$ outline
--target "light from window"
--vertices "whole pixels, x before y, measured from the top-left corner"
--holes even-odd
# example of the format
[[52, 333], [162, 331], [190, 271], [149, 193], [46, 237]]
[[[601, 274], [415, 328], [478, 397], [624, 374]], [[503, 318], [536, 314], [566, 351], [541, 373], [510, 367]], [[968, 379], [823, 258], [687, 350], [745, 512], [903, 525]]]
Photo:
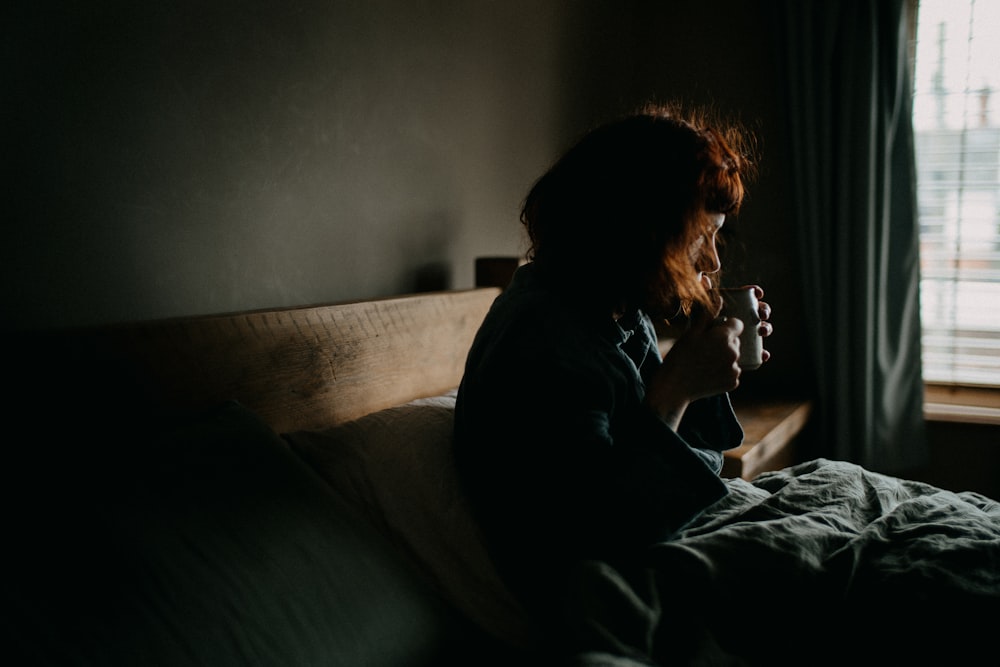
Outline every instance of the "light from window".
[[920, 0], [916, 36], [913, 121], [915, 132], [920, 229], [923, 368], [925, 382], [973, 386], [1000, 386], [1000, 109], [996, 106], [1000, 90], [1000, 0]]

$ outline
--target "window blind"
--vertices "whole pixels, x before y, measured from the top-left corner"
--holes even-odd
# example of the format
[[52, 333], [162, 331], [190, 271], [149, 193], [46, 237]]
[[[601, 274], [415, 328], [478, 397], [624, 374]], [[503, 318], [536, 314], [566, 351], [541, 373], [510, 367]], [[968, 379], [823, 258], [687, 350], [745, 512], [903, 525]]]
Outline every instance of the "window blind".
[[1000, 119], [995, 98], [1000, 94], [1000, 0], [920, 0], [917, 18], [913, 104], [920, 232], [921, 278], [922, 362], [925, 382], [971, 386], [1000, 386]]

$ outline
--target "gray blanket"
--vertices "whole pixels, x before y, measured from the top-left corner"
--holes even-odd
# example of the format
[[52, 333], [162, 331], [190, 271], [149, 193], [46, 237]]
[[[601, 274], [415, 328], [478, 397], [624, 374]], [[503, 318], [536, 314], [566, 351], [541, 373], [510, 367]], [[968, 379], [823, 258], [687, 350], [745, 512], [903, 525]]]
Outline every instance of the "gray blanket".
[[1000, 504], [974, 492], [953, 493], [929, 485], [876, 474], [852, 464], [821, 459], [760, 476], [753, 483], [731, 479], [729, 495], [711, 507], [669, 542], [655, 546], [650, 553], [648, 584], [595, 562], [584, 570], [579, 608], [582, 643], [577, 662], [582, 665], [681, 664], [689, 665], [1000, 664], [993, 636], [1000, 630]]

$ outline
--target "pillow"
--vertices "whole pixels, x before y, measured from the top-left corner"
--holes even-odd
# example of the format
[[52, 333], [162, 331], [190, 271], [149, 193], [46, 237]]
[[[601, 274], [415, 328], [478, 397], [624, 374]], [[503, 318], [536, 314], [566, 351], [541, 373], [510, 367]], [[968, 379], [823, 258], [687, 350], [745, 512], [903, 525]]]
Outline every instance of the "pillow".
[[318, 472], [349, 503], [411, 557], [447, 599], [491, 634], [519, 646], [527, 645], [528, 629], [518, 604], [499, 578], [460, 486], [452, 452], [455, 391], [444, 395], [421, 399], [364, 416], [356, 420], [321, 431], [287, 433], [284, 437], [294, 451]]
[[10, 664], [111, 665], [243, 667], [273, 665], [349, 665], [438, 664], [439, 642], [460, 631], [459, 640], [469, 634], [465, 623], [452, 622], [455, 615], [379, 534], [344, 511], [344, 502], [255, 414], [239, 404], [229, 403], [192, 420], [165, 425], [149, 423], [124, 429], [109, 446], [107, 432], [86, 449], [97, 459], [89, 466], [74, 458], [71, 471], [79, 481], [71, 485], [56, 484], [51, 471], [65, 468], [53, 442], [30, 441], [48, 455], [46, 471], [18, 498], [22, 506], [35, 510], [16, 532], [5, 522], [9, 542], [4, 555], [15, 557], [4, 590], [9, 609], [16, 609], [14, 649], [32, 657]]

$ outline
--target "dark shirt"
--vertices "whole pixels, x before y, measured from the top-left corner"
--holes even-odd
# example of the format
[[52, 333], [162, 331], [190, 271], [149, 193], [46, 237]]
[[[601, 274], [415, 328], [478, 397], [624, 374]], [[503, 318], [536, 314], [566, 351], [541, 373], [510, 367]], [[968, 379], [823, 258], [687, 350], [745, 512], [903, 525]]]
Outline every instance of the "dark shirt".
[[510, 286], [495, 301], [472, 345], [456, 403], [455, 445], [458, 470], [501, 575], [526, 605], [543, 604], [559, 594], [561, 579], [575, 562], [597, 559], [622, 568], [635, 565], [648, 545], [669, 539], [674, 532], [728, 492], [718, 474], [722, 464], [721, 451], [740, 445], [743, 435], [726, 394], [691, 402], [676, 433], [643, 404], [645, 380], [661, 363], [653, 323], [640, 310], [628, 313], [616, 322], [609, 313], [587, 314], [542, 285], [532, 263], [519, 268]]

